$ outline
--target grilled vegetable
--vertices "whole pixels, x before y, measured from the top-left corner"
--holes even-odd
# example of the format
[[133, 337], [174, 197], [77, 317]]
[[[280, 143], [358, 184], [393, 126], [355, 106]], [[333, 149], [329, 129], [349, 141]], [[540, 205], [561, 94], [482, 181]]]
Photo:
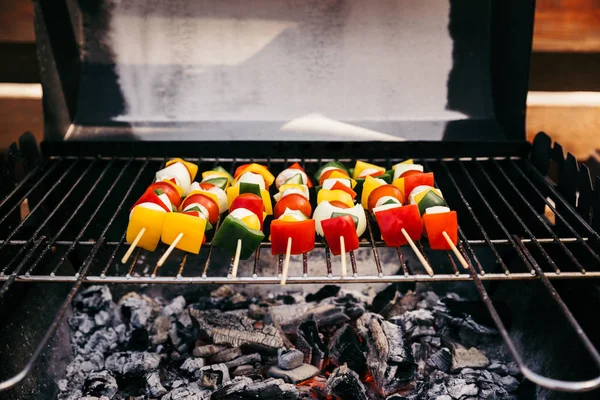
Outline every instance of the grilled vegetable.
[[348, 171], [345, 166], [340, 163], [336, 161], [332, 161], [325, 164], [318, 169], [314, 176], [316, 181], [318, 181], [322, 186], [323, 181], [331, 176], [331, 174], [335, 172], [343, 177], [349, 177]]
[[180, 158], [175, 158], [166, 162], [165, 166], [168, 167], [173, 164], [180, 163], [184, 165], [188, 172], [190, 177], [190, 181], [194, 180], [197, 174], [198, 170], [198, 166], [195, 164], [191, 162], [186, 161]]
[[321, 189], [317, 195], [317, 205], [325, 201], [329, 202], [336, 201], [343, 203], [349, 207], [354, 206], [354, 202], [352, 196], [344, 190], [333, 190]]
[[310, 203], [303, 195], [295, 193], [291, 193], [281, 198], [279, 202], [278, 201], [275, 207], [274, 214], [274, 218], [279, 218], [287, 209], [296, 210], [302, 212], [306, 217], [310, 217], [312, 210]]
[[280, 200], [285, 196], [294, 193], [299, 194], [303, 196], [308, 200], [310, 199], [309, 191], [307, 185], [293, 184], [285, 184], [279, 187], [279, 192], [273, 196], [276, 202]]
[[449, 207], [437, 206], [427, 209], [425, 213], [422, 217], [425, 232], [430, 244], [430, 247], [435, 250], [450, 250], [451, 248], [443, 235], [445, 231], [455, 246], [458, 239], [458, 228], [457, 215], [455, 211], [450, 211]]
[[153, 203], [142, 203], [134, 207], [130, 215], [129, 221], [126, 234], [126, 240], [129, 244], [133, 242], [143, 228], [145, 231], [138, 243], [137, 246], [154, 252], [161, 237], [165, 218], [168, 213], [161, 207]]
[[233, 185], [237, 182], [241, 176], [249, 172], [260, 175], [264, 179], [265, 187], [262, 189], [267, 189], [275, 181], [275, 177], [269, 172], [266, 166], [254, 163], [250, 164], [245, 164], [238, 167], [235, 172], [234, 176], [234, 180]]
[[309, 188], [312, 187], [312, 183], [303, 169], [297, 162], [281, 172], [277, 177], [275, 181], [276, 187], [279, 188], [285, 184], [294, 184], [305, 185]]
[[404, 193], [406, 200], [411, 193], [413, 189], [419, 186], [434, 186], [434, 177], [433, 173], [416, 173], [414, 174], [406, 175], [395, 180], [391, 183]]
[[440, 206], [447, 206], [447, 205], [440, 190], [435, 188], [431, 186], [418, 186], [410, 193], [409, 198], [409, 203], [417, 205], [422, 216], [429, 207]]
[[396, 205], [385, 205], [374, 208], [374, 213], [382, 235], [382, 238], [388, 247], [396, 247], [401, 246], [407, 243], [406, 237], [402, 234], [401, 229], [405, 229], [411, 239], [416, 241], [421, 238], [423, 227], [418, 207], [414, 205], [403, 206], [398, 204]]
[[406, 161], [410, 161], [410, 163], [404, 162], [394, 165], [393, 168], [394, 173], [393, 176], [393, 180], [394, 180], [411, 175], [424, 172], [423, 166], [419, 164], [414, 164], [411, 159]]
[[235, 210], [226, 217], [223, 221], [220, 228], [216, 233], [212, 242], [214, 246], [222, 249], [231, 255], [235, 254], [237, 245], [239, 239], [242, 243], [240, 257], [242, 259], [248, 259], [254, 251], [260, 244], [265, 235], [259, 230], [260, 224], [258, 217], [249, 210], [239, 208]]
[[190, 192], [188, 197], [194, 194], [199, 193], [206, 195], [215, 201], [218, 205], [219, 213], [224, 213], [228, 208], [228, 203], [227, 196], [226, 192], [219, 187], [213, 184], [208, 181], [204, 181], [201, 183], [193, 182], [190, 187]]
[[202, 183], [210, 183], [218, 187], [223, 190], [225, 190], [229, 187], [233, 180], [233, 178], [223, 167], [217, 166], [213, 170], [202, 172]]
[[366, 229], [366, 218], [365, 213], [360, 204], [357, 204], [352, 207], [349, 207], [344, 203], [333, 201], [334, 202], [324, 201], [315, 208], [313, 215], [313, 219], [315, 220], [315, 230], [320, 236], [324, 236], [324, 234], [321, 223], [322, 221], [333, 217], [333, 216], [346, 214], [350, 215], [353, 220], [356, 221], [356, 225], [355, 230], [358, 237], [362, 235]]
[[288, 238], [292, 239], [291, 254], [300, 254], [308, 252], [314, 248], [315, 236], [315, 221], [309, 218], [303, 213], [296, 210], [292, 210], [288, 208], [279, 218], [273, 221], [270, 226], [271, 234], [270, 239], [272, 243], [271, 249], [273, 255], [286, 253]]
[[368, 200], [370, 195], [372, 191], [379, 187], [387, 184], [386, 181], [379, 178], [375, 178], [368, 175], [365, 179], [361, 195], [361, 204], [364, 209], [368, 209], [369, 202]]
[[368, 176], [376, 177], [385, 174], [386, 172], [385, 168], [358, 160], [355, 165], [352, 176], [353, 179], [365, 178]]
[[216, 223], [219, 217], [219, 207], [217, 202], [215, 198], [211, 198], [208, 193], [202, 193], [194, 192], [187, 197], [183, 202], [180, 207], [180, 211], [190, 211], [196, 209], [198, 209], [210, 223], [212, 226]]
[[171, 245], [180, 234], [184, 234], [175, 247], [181, 250], [189, 252], [194, 254], [198, 254], [202, 244], [205, 240], [205, 231], [207, 227], [207, 220], [202, 213], [198, 213], [174, 212], [167, 215], [164, 220], [161, 238], [166, 245]]
[[344, 214], [331, 218], [325, 219], [320, 222], [326, 240], [333, 255], [340, 255], [341, 251], [340, 238], [343, 237], [345, 250], [347, 252], [355, 250], [359, 248], [359, 241], [357, 233], [355, 229], [355, 221], [350, 214]]
[[263, 203], [262, 199], [258, 196], [254, 194], [250, 193], [244, 193], [235, 198], [232, 203], [230, 209], [230, 213], [238, 209], [245, 209], [255, 214], [259, 219], [259, 227], [258, 229], [262, 230], [265, 216]]
[[132, 210], [139, 205], [148, 203], [153, 204], [160, 208], [164, 209], [165, 212], [169, 212], [173, 211], [173, 206], [168, 196], [160, 189], [154, 189], [148, 188], [140, 198], [133, 204]]
[[393, 204], [398, 204], [402, 205], [404, 202], [404, 195], [399, 189], [392, 185], [388, 184], [377, 187], [370, 194], [368, 198], [368, 210], [372, 213], [374, 208], [387, 204], [390, 202]]
[[265, 189], [260, 189], [260, 185], [257, 184], [240, 182], [238, 181], [232, 186], [227, 189], [227, 196], [229, 207], [231, 207], [231, 204], [235, 198], [244, 193], [253, 193], [258, 195], [262, 198], [264, 207], [264, 211], [269, 215], [273, 214], [273, 210], [269, 192]]
[[[166, 167], [156, 172], [156, 181], [174, 180], [174, 183], [183, 189], [184, 195], [188, 193], [190, 185], [193, 179], [192, 176], [195, 176], [197, 171], [197, 166], [195, 166], [195, 171], [190, 171], [190, 163], [186, 162], [182, 160], [171, 163], [167, 163]], [[180, 160], [179, 158], [174, 160]]]

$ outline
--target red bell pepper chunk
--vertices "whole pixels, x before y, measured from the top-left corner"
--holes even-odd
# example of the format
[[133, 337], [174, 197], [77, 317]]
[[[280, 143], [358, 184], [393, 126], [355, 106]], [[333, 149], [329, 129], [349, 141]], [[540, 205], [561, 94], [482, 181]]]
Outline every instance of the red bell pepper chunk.
[[451, 248], [442, 233], [445, 231], [456, 246], [458, 237], [457, 231], [458, 231], [457, 215], [456, 211], [450, 211], [450, 212], [435, 214], [429, 214], [425, 213], [422, 217], [423, 223], [431, 248], [435, 250], [450, 250]]
[[413, 174], [409, 175], [404, 178], [404, 188], [405, 200], [408, 201], [409, 196], [412, 190], [418, 186], [424, 185], [427, 186], [434, 186], [434, 174], [431, 172], [427, 173], [423, 173]]
[[310, 251], [314, 248], [315, 242], [315, 220], [310, 219], [301, 221], [291, 221], [273, 220], [270, 226], [271, 238], [271, 250], [273, 255], [281, 254], [285, 254], [287, 250], [287, 246], [288, 238], [292, 238], [291, 254], [296, 255], [305, 253]]
[[401, 246], [407, 243], [406, 237], [402, 234], [401, 229], [404, 228], [408, 234], [410, 238], [414, 241], [420, 240], [423, 227], [418, 207], [418, 205], [409, 205], [376, 212], [375, 216], [381, 232], [383, 239], [388, 247], [396, 247]]
[[[288, 168], [292, 169], [296, 169], [305, 172], [298, 162], [295, 162], [295, 163], [288, 167]], [[307, 186], [308, 188], [312, 188], [313, 186], [311, 179], [310, 179], [307, 174]]]
[[338, 181], [336, 182], [335, 182], [331, 189], [332, 190], [341, 190], [349, 194], [354, 200], [357, 195], [358, 194], [349, 187]]
[[253, 213], [259, 218], [260, 224], [260, 230], [264, 229], [263, 228], [264, 216], [263, 212], [264, 206], [262, 198], [252, 193], [243, 193], [236, 197], [233, 201], [229, 209], [230, 213], [236, 209], [243, 208], [247, 209]]
[[136, 202], [131, 209], [135, 208], [138, 204], [145, 203], [147, 202], [156, 204], [162, 207], [165, 211], [170, 212], [174, 211], [168, 208], [161, 200], [156, 193], [152, 189], [148, 189]]
[[345, 215], [337, 217], [320, 221], [326, 240], [333, 255], [341, 255], [340, 237], [344, 237], [344, 243], [346, 252], [352, 251], [359, 248], [359, 239], [356, 233], [356, 229], [353, 218], [349, 215]]

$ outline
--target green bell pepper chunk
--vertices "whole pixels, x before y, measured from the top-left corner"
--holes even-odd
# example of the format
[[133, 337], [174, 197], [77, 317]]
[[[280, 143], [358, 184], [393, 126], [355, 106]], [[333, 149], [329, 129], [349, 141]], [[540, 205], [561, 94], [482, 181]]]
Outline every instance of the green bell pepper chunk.
[[438, 196], [435, 192], [431, 191], [425, 195], [418, 204], [419, 211], [422, 216], [426, 209], [430, 207], [437, 206], [443, 206], [447, 207], [447, 204], [443, 198]]
[[231, 216], [227, 216], [216, 233], [212, 241], [214, 246], [222, 249], [233, 256], [236, 251], [238, 239], [241, 239], [242, 243], [240, 257], [242, 259], [248, 259], [260, 244], [264, 237], [263, 231], [255, 230], [250, 228], [241, 221]]
[[256, 195], [261, 198], [261, 190], [259, 185], [257, 184], [250, 183], [244, 182], [240, 182], [239, 185], [239, 194], [247, 193], [251, 193]]

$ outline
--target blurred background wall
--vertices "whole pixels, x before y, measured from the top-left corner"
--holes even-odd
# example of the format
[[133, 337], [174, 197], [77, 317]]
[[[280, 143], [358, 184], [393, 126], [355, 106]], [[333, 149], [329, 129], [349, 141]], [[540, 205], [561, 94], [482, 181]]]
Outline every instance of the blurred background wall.
[[[600, 149], [600, 0], [537, 0], [535, 27], [527, 117], [527, 130], [529, 138], [542, 129], [583, 161], [591, 157], [600, 160], [598, 153]], [[43, 122], [38, 67], [36, 58], [32, 3], [27, 0], [2, 0], [0, 4], [0, 149], [5, 148], [23, 132], [29, 130], [41, 141], [43, 131]]]

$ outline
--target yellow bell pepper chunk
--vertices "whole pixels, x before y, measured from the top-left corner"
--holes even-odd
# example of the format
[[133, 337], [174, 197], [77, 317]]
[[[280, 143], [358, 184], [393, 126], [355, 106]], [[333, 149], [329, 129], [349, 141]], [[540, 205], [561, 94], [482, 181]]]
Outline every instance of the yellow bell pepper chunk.
[[351, 195], [346, 192], [342, 190], [332, 190], [322, 189], [318, 192], [317, 199], [317, 205], [324, 201], [332, 202], [333, 201], [339, 201], [345, 204], [349, 207], [353, 207], [354, 203]]
[[405, 178], [401, 177], [396, 179], [392, 182], [392, 185], [399, 189], [403, 194], [406, 198], [404, 183], [404, 179]]
[[191, 162], [186, 161], [180, 158], [174, 158], [168, 161], [167, 161], [165, 166], [167, 167], [172, 164], [179, 162], [183, 164], [189, 172], [191, 177], [191, 181], [193, 181], [197, 174], [198, 170], [198, 165], [195, 164]]
[[342, 172], [338, 171], [333, 171], [328, 178], [329, 179], [335, 178], [346, 179], [350, 179], [351, 183], [351, 188], [353, 188], [355, 187], [357, 182], [346, 174]]
[[261, 197], [263, 201], [264, 206], [264, 210], [268, 216], [273, 214], [273, 209], [270, 195], [269, 191], [265, 189], [261, 189]]
[[420, 203], [423, 198], [430, 192], [433, 192], [440, 197], [443, 198], [441, 191], [433, 187], [428, 189], [424, 190], [417, 194], [413, 197], [414, 201], [414, 205]]
[[383, 185], [386, 183], [382, 183], [377, 179], [367, 175], [364, 182], [361, 197], [361, 204], [364, 209], [368, 209], [368, 200], [371, 193], [374, 190], [378, 187]]
[[174, 240], [178, 237], [181, 232], [183, 236], [177, 244], [176, 248], [195, 254], [198, 254], [203, 241], [206, 227], [206, 219], [180, 213], [174, 212], [169, 214], [165, 217], [161, 240], [168, 245], [172, 244]]
[[260, 230], [260, 222], [258, 217], [254, 214], [248, 216], [247, 217], [241, 218], [241, 221], [245, 223], [250, 229], [259, 230]]
[[160, 239], [165, 218], [168, 213], [147, 208], [136, 206], [133, 211], [130, 218], [126, 234], [126, 241], [131, 244], [136, 238], [142, 228], [146, 229], [142, 237], [138, 243], [138, 247], [151, 251], [155, 250]]
[[368, 169], [375, 169], [379, 171], [385, 172], [385, 168], [383, 167], [368, 163], [359, 160], [357, 161], [356, 162], [355, 167], [353, 173], [353, 177], [354, 179], [358, 179], [364, 170]]
[[[261, 175], [269, 187], [275, 181], [275, 177], [271, 174], [265, 166], [256, 163], [252, 163], [245, 168], [239, 175], [238, 178], [247, 172], [252, 172]], [[237, 178], [233, 183], [237, 182]]]
[[225, 178], [227, 178], [227, 183], [226, 187], [228, 187], [231, 183], [231, 177], [228, 173], [220, 171], [210, 170], [212, 171], [205, 171], [202, 173], [202, 177], [203, 181], [207, 176], [217, 176]]
[[235, 186], [227, 187], [226, 191], [228, 202], [228, 208], [230, 208], [232, 203], [239, 195], [239, 185]]

